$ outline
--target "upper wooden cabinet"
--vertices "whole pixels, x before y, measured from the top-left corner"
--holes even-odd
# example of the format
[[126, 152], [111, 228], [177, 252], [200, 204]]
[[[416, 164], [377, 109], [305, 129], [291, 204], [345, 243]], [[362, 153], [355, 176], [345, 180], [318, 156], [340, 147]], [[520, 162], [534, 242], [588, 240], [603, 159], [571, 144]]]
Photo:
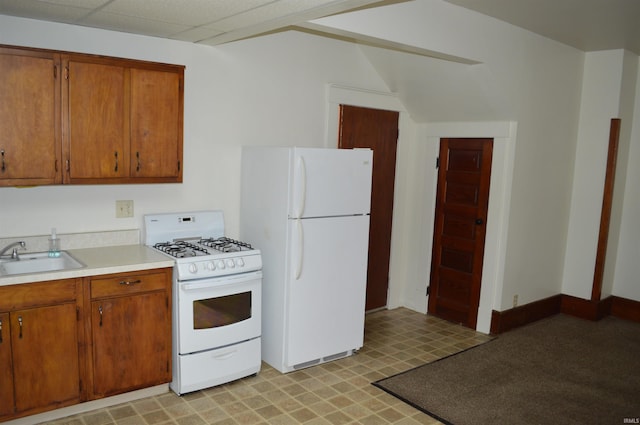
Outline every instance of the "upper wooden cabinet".
[[182, 141], [183, 123], [183, 78], [181, 74], [159, 70], [137, 68], [131, 70], [131, 147], [130, 152], [131, 176], [136, 179], [154, 178], [171, 180], [181, 179], [182, 143], [176, 143], [177, 139]]
[[51, 184], [58, 184], [62, 182], [61, 163], [60, 102], [60, 55], [52, 52], [5, 48], [0, 45], [0, 186], [9, 186]]
[[0, 186], [59, 184], [177, 183], [182, 181], [184, 66], [72, 53], [0, 47], [0, 181]]

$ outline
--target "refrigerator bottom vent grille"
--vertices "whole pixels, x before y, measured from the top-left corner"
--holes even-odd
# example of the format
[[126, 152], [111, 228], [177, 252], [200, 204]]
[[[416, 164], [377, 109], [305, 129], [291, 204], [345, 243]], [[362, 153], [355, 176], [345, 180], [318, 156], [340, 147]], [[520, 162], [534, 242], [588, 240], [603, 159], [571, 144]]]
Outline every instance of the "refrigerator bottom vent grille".
[[293, 366], [294, 370], [302, 369], [313, 366], [318, 364], [332, 361], [341, 358], [349, 356], [353, 351], [349, 350], [349, 351], [342, 352], [321, 358], [298, 364]]

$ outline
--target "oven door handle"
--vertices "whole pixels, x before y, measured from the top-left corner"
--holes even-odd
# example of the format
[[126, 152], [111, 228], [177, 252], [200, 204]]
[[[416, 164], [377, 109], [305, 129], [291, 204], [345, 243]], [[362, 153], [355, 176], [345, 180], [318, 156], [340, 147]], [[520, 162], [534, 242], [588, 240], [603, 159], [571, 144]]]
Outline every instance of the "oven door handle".
[[204, 289], [219, 288], [226, 287], [230, 285], [236, 285], [262, 278], [262, 272], [259, 271], [239, 276], [228, 276], [212, 279], [208, 279], [203, 282], [188, 283], [180, 285], [180, 289], [186, 291], [192, 291]]

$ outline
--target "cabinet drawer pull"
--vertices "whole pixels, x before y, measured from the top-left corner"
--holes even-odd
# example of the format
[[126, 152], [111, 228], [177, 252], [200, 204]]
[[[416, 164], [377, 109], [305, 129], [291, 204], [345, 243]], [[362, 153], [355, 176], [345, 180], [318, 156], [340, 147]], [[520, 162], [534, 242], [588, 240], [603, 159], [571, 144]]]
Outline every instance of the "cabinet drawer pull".
[[102, 327], [103, 323], [103, 310], [101, 304], [98, 308], [99, 314], [100, 315], [99, 326]]
[[23, 321], [22, 316], [18, 316], [19, 330], [19, 339], [22, 339], [23, 337]]
[[132, 281], [120, 281], [119, 283], [120, 285], [124, 285], [128, 286], [137, 284], [141, 283], [141, 280], [139, 278], [138, 280]]

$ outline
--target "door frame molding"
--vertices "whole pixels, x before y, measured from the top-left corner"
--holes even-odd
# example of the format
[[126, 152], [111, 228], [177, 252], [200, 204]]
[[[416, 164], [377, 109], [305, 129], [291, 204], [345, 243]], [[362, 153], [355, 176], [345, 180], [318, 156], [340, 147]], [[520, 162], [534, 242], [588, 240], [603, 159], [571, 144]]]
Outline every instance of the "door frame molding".
[[[426, 140], [430, 147], [430, 151], [437, 157], [441, 138], [470, 138], [481, 137], [494, 139], [488, 212], [480, 298], [476, 330], [485, 333], [490, 333], [492, 309], [501, 310], [508, 227], [513, 173], [516, 144], [517, 122], [509, 121], [497, 122], [451, 122], [426, 124]], [[436, 197], [435, 188], [438, 172], [434, 167], [432, 172], [433, 186], [426, 209], [431, 215], [429, 222], [434, 223]], [[433, 225], [426, 236], [428, 240], [433, 240]], [[432, 253], [429, 249], [429, 258], [425, 259], [431, 265]], [[426, 300], [428, 306], [428, 296]]]

